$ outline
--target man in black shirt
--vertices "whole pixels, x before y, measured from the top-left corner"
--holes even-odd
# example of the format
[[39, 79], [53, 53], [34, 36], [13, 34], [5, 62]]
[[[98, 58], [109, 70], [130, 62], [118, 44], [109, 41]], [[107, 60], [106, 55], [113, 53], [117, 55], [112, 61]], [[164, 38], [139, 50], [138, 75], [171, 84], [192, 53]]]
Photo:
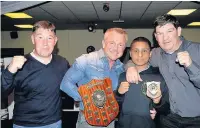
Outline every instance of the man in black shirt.
[[12, 61], [8, 67], [2, 72], [2, 76], [1, 81], [2, 86], [1, 87], [3, 95], [9, 95], [14, 89], [14, 100], [15, 102], [13, 118], [14, 121], [13, 128], [28, 128], [32, 127], [37, 128], [61, 128], [61, 103], [60, 88], [59, 86], [63, 77], [65, 73], [69, 68], [69, 64], [67, 60], [62, 57], [58, 55], [53, 55], [52, 53], [58, 39], [55, 32], [55, 25], [48, 21], [40, 21], [35, 23], [33, 27], [33, 31], [31, 37], [32, 42], [34, 45], [34, 51], [24, 56], [14, 56]]

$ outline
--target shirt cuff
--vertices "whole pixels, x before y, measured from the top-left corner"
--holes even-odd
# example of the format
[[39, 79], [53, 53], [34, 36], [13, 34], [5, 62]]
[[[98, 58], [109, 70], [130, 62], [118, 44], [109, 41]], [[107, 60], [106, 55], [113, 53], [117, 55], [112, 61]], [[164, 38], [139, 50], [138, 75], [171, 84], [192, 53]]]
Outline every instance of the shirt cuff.
[[[162, 101], [159, 102], [159, 103], [155, 103], [152, 101], [152, 106], [153, 106], [153, 108], [160, 108], [162, 106], [162, 103], [161, 103]], [[161, 99], [162, 100], [162, 99]]]
[[120, 97], [125, 95], [123, 94], [121, 94], [117, 91], [119, 90], [115, 90], [115, 91], [116, 96]]
[[199, 71], [200, 73], [200, 68], [193, 60], [192, 63], [190, 66], [186, 67], [186, 70], [189, 75], [194, 75], [198, 74]]
[[16, 73], [11, 73], [8, 69], [7, 67], [4, 71], [4, 75], [8, 77], [8, 78], [12, 78], [15, 74]]

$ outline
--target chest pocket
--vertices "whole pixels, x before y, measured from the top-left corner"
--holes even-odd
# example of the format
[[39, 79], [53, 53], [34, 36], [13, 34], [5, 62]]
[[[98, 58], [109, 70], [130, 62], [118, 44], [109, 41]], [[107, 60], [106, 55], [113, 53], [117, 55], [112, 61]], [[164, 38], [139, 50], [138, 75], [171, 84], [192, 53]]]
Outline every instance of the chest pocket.
[[105, 76], [105, 69], [103, 67], [96, 65], [90, 64], [87, 66], [86, 73], [88, 77], [88, 78], [93, 79], [103, 79]]

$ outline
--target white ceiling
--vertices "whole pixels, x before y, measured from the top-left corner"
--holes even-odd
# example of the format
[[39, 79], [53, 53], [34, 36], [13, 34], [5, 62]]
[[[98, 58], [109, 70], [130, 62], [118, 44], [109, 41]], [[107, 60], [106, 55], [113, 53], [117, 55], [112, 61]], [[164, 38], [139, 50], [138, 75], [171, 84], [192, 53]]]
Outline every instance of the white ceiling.
[[[18, 10], [26, 13], [32, 16], [34, 19], [11, 19], [1, 14], [1, 30], [4, 31], [26, 30], [24, 29], [19, 29], [13, 26], [16, 24], [32, 24], [39, 20], [48, 20], [54, 23], [58, 30], [71, 29], [87, 29], [88, 22], [93, 22], [97, 24], [96, 29], [104, 29], [112, 27], [133, 28], [151, 28], [153, 27], [152, 23], [157, 16], [164, 14], [168, 12], [172, 9], [198, 9], [191, 14], [187, 16], [179, 16], [177, 17], [180, 21], [182, 27], [187, 27], [187, 24], [194, 21], [200, 21], [200, 2], [180, 1], [121, 1], [54, 1], [52, 2], [45, 2], [41, 4], [21, 10]], [[110, 8], [108, 12], [103, 11], [103, 4], [108, 2]], [[113, 23], [113, 20], [120, 20], [118, 19], [124, 20], [124, 23]]]

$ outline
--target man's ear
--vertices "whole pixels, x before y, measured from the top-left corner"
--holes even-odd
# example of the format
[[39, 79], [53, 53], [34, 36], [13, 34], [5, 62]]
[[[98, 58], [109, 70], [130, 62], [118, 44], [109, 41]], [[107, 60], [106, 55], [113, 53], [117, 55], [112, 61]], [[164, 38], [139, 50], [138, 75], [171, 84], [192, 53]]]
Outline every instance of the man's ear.
[[180, 27], [177, 28], [178, 34], [178, 36], [181, 36], [182, 28]]
[[152, 51], [150, 51], [150, 58], [152, 54]]
[[102, 47], [105, 48], [105, 42], [106, 41], [102, 40]]
[[155, 32], [154, 31], [154, 36], [157, 41], [157, 37]]
[[55, 45], [56, 45], [58, 41], [58, 37], [56, 35], [55, 40]]
[[33, 44], [35, 44], [34, 39], [34, 35], [32, 33], [31, 38], [31, 40]]

